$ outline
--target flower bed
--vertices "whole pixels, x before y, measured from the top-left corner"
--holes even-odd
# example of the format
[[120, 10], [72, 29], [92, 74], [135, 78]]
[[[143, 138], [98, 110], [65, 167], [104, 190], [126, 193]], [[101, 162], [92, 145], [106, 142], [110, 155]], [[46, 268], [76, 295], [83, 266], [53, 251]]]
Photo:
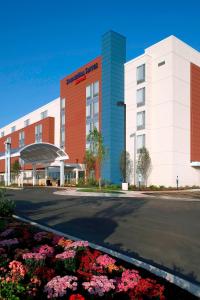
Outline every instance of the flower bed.
[[151, 299], [158, 300], [171, 299], [196, 299], [184, 292], [173, 293], [174, 289], [168, 284], [164, 285], [158, 282], [160, 280], [152, 276], [148, 277], [132, 267], [121, 262], [99, 251], [91, 249], [86, 241], [72, 241], [45, 231], [40, 231], [36, 228], [23, 223], [10, 220], [0, 219], [0, 299], [10, 299], [14, 300], [21, 299], [66, 299], [73, 300], [96, 299], [130, 299], [134, 300]]

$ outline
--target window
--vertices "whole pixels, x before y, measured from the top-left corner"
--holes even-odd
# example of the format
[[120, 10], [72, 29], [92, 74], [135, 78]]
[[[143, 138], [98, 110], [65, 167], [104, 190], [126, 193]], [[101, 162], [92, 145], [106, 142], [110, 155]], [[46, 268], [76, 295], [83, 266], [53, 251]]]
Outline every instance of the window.
[[30, 120], [28, 119], [27, 118], [24, 122], [24, 126], [26, 127], [30, 124]]
[[61, 135], [60, 139], [61, 137], [61, 142], [60, 143], [62, 148], [65, 144], [65, 128], [63, 128], [65, 127], [61, 128]]
[[6, 140], [7, 142], [11, 144], [11, 137], [8, 137]]
[[40, 125], [36, 125], [35, 128], [35, 142], [37, 143], [42, 142], [42, 124], [38, 124]]
[[86, 139], [89, 134], [91, 129], [91, 123], [87, 123], [86, 126]]
[[25, 136], [24, 131], [20, 131], [22, 132], [19, 132], [19, 146], [20, 148], [24, 146], [25, 144]]
[[65, 111], [62, 111], [61, 114], [61, 126], [65, 125]]
[[41, 112], [41, 119], [43, 119], [47, 117], [48, 115], [48, 110], [44, 110], [46, 111]]
[[94, 129], [95, 127], [98, 131], [99, 129], [99, 123], [98, 119], [94, 121]]
[[1, 137], [4, 137], [4, 133], [5, 134], [3, 130], [1, 133]]
[[61, 101], [61, 109], [64, 109], [65, 107], [65, 98], [62, 98]]
[[87, 104], [86, 109], [86, 118], [90, 118], [92, 115], [92, 104]]
[[[99, 81], [95, 81], [97, 82], [94, 82], [90, 85], [86, 87], [86, 136], [96, 127], [99, 131], [99, 101], [98, 97], [99, 91]], [[91, 146], [86, 139], [86, 149], [90, 148]]]
[[99, 111], [99, 103], [98, 102], [94, 102], [94, 109], [93, 107], [94, 111], [94, 116], [97, 115], [98, 115]]
[[86, 97], [87, 99], [91, 98], [92, 95], [91, 90], [91, 85], [90, 85], [86, 87]]
[[140, 88], [142, 89], [138, 89], [136, 93], [136, 97], [137, 107], [141, 107], [139, 106], [145, 105], [145, 88]]
[[142, 65], [137, 67], [137, 71], [136, 76], [137, 80], [137, 84], [141, 83], [145, 81], [145, 64]]
[[145, 148], [145, 135], [144, 134], [142, 135], [138, 135], [137, 138], [137, 151], [139, 154], [140, 148], [141, 150], [144, 146]]
[[11, 129], [11, 133], [12, 133], [16, 130], [16, 126], [12, 126]]
[[99, 81], [95, 81], [97, 82], [94, 82], [93, 87], [93, 96], [95, 96], [99, 94]]
[[145, 111], [141, 111], [143, 112], [138, 112], [137, 115], [137, 130], [140, 130], [145, 128]]

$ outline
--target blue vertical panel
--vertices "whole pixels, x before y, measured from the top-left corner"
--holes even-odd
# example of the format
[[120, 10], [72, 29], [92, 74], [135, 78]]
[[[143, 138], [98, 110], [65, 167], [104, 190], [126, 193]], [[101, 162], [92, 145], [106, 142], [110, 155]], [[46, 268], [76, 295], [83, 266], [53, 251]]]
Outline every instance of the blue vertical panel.
[[102, 178], [112, 183], [120, 183], [120, 170], [119, 166], [120, 156], [124, 148], [124, 108], [117, 106], [117, 101], [124, 101], [124, 64], [126, 60], [126, 38], [118, 33], [111, 31], [109, 31], [102, 36], [102, 133], [105, 145], [108, 150], [107, 156], [102, 168]]

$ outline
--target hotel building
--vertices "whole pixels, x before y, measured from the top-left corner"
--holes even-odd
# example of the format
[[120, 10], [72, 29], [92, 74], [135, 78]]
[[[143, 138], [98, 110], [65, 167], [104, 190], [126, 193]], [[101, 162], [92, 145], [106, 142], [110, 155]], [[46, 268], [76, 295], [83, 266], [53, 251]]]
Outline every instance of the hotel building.
[[[11, 164], [20, 157], [24, 160], [23, 168], [24, 182], [31, 183], [34, 176], [34, 184], [45, 184], [47, 178], [59, 178], [62, 160], [55, 157], [61, 153], [64, 161], [63, 170], [64, 182], [77, 182], [79, 178], [83, 178], [85, 173], [84, 157], [86, 149], [90, 146], [87, 142], [87, 134], [95, 127], [102, 132], [104, 143], [108, 151], [106, 159], [101, 170], [96, 170], [97, 178], [101, 171], [101, 177], [109, 182], [120, 183], [121, 179], [119, 164], [120, 156], [126, 143], [126, 150], [130, 153], [133, 169], [128, 179], [129, 183], [133, 184], [138, 182], [138, 176], [135, 168], [139, 151], [144, 145], [149, 151], [151, 159], [151, 170], [148, 180], [148, 184], [171, 186], [175, 186], [177, 177], [180, 185], [200, 185], [200, 53], [173, 36], [167, 38], [145, 50], [144, 54], [126, 63], [126, 38], [119, 34], [111, 31], [102, 36], [101, 55], [80, 68], [60, 81], [60, 93], [59, 97], [42, 107], [0, 129], [0, 181], [4, 181], [5, 173], [5, 141], [11, 142]], [[124, 109], [126, 113], [126, 128], [124, 128]], [[51, 151], [58, 154], [51, 156]], [[50, 149], [51, 145], [55, 146], [53, 150]], [[38, 157], [43, 155], [43, 160]]]

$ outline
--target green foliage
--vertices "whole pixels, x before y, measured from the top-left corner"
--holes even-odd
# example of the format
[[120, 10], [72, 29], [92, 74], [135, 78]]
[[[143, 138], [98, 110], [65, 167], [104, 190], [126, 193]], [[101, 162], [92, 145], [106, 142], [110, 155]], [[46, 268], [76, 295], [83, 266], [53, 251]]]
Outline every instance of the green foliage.
[[78, 185], [78, 187], [82, 187], [85, 186], [85, 179], [83, 178], [79, 178], [78, 181], [77, 187]]
[[89, 177], [90, 172], [95, 169], [96, 158], [95, 157], [92, 151], [88, 150], [86, 150], [85, 153], [84, 162], [86, 166], [86, 168], [87, 176]]
[[18, 175], [20, 173], [21, 167], [19, 161], [20, 160], [15, 160], [11, 166], [11, 172], [16, 175]]
[[150, 185], [149, 188], [151, 191], [157, 191], [161, 190], [159, 186], [154, 185]]
[[145, 185], [147, 185], [147, 180], [151, 170], [151, 160], [148, 149], [144, 147], [141, 150], [140, 148], [139, 156], [137, 162], [137, 168], [136, 170], [137, 174], [141, 175]]
[[[93, 157], [95, 160], [95, 165], [98, 164], [101, 171], [101, 168], [102, 164], [105, 159], [106, 155], [106, 149], [103, 143], [103, 138], [101, 132], [98, 131], [96, 127], [92, 130], [94, 131], [90, 131], [89, 135], [87, 136], [87, 140], [90, 144], [90, 150], [88, 150], [92, 158]], [[101, 189], [102, 184], [101, 181], [101, 175], [99, 178], [99, 188]]]
[[87, 186], [91, 186], [94, 187], [98, 186], [98, 182], [95, 178], [91, 177], [89, 178], [88, 178], [87, 182]]
[[[22, 296], [23, 292], [25, 292], [25, 288], [21, 285], [23, 284], [12, 282], [0, 281], [0, 299], [16, 300], [20, 300]], [[19, 296], [20, 294], [20, 298]]]
[[5, 190], [1, 189], [0, 190], [0, 216], [3, 217], [8, 217], [12, 215], [14, 211], [15, 207], [15, 205], [14, 201], [7, 199], [5, 194]]

